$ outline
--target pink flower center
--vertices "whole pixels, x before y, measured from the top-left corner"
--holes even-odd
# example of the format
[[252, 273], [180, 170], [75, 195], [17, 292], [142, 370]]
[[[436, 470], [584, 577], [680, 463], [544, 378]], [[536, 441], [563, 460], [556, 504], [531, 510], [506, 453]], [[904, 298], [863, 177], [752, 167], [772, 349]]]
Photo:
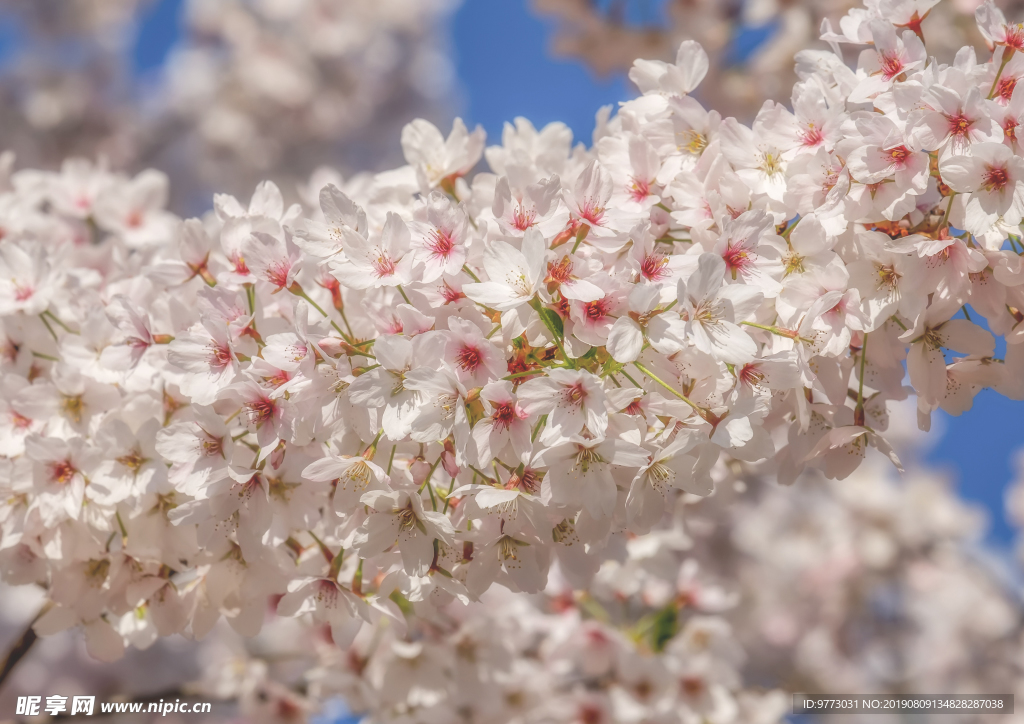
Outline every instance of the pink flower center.
[[29, 286], [23, 286], [19, 284], [15, 284], [15, 299], [20, 302], [26, 301], [32, 297], [35, 291], [33, 287]]
[[575, 406], [581, 406], [586, 396], [586, 392], [581, 382], [564, 388], [561, 394], [563, 401]]
[[1008, 102], [1012, 95], [1018, 80], [1016, 77], [1007, 77], [1000, 79], [999, 84], [998, 82], [995, 98], [1004, 102]]
[[288, 286], [288, 278], [291, 268], [291, 263], [287, 260], [279, 260], [270, 264], [266, 270], [266, 277], [269, 282], [280, 288]]
[[245, 407], [251, 422], [258, 426], [269, 420], [273, 417], [275, 410], [275, 402], [266, 398], [259, 398], [259, 399], [246, 403]]
[[427, 245], [431, 252], [433, 257], [446, 260], [451, 254], [455, 246], [450, 230], [436, 229], [430, 234], [430, 240]]
[[735, 279], [736, 271], [744, 271], [753, 265], [753, 259], [748, 249], [742, 246], [734, 246], [730, 245], [726, 250], [723, 256], [727, 269], [733, 273]]
[[584, 312], [586, 319], [592, 322], [598, 322], [605, 318], [608, 314], [610, 303], [605, 297], [601, 299], [584, 304]]
[[1016, 129], [1019, 125], [1017, 121], [1008, 117], [1003, 128], [1005, 137], [1012, 141], [1016, 141]]
[[62, 484], [68, 484], [77, 472], [76, 468], [67, 460], [50, 462], [50, 472], [52, 481]]
[[386, 252], [383, 252], [371, 263], [378, 278], [383, 278], [392, 276], [395, 272], [396, 266], [394, 262]]
[[11, 414], [12, 425], [16, 428], [21, 429], [26, 429], [31, 425], [32, 421], [28, 418], [16, 412], [12, 411]]
[[496, 405], [492, 415], [492, 419], [494, 427], [504, 431], [508, 429], [516, 417], [513, 402], [503, 402]]
[[633, 177], [630, 185], [627, 189], [632, 199], [637, 202], [641, 202], [650, 195], [650, 186], [649, 182]]
[[513, 220], [512, 224], [514, 228], [520, 231], [524, 231], [533, 226], [536, 218], [536, 210], [533, 209], [527, 210], [521, 205], [517, 205], [513, 215]]
[[548, 268], [548, 275], [546, 279], [547, 282], [559, 285], [570, 281], [572, 277], [573, 262], [568, 256], [564, 256], [557, 264], [549, 263]]
[[521, 476], [513, 473], [504, 487], [509, 490], [521, 490], [533, 494], [537, 493], [540, 487], [541, 482], [537, 475], [536, 471], [526, 468]]
[[213, 370], [222, 370], [228, 366], [232, 360], [232, 355], [230, 350], [227, 346], [223, 346], [215, 344], [210, 344], [209, 351], [208, 362]]
[[404, 325], [401, 319], [393, 315], [387, 325], [385, 332], [389, 334], [401, 334], [404, 330]]
[[1024, 50], [1024, 25], [1020, 24], [1010, 25], [1005, 26], [1005, 44], [1017, 50]]
[[764, 380], [765, 376], [760, 370], [758, 365], [747, 363], [740, 370], [738, 376], [740, 382], [750, 387], [756, 387]]
[[271, 375], [263, 377], [263, 378], [267, 383], [276, 388], [279, 387], [288, 382], [292, 379], [292, 375], [288, 372], [283, 370], [278, 370]]
[[1006, 167], [987, 167], [986, 171], [983, 178], [983, 187], [989, 191], [1001, 191], [1005, 188], [1009, 181], [1009, 176]]
[[443, 299], [445, 304], [453, 303], [459, 299], [465, 297], [465, 295], [453, 288], [445, 281], [439, 289], [439, 291]]
[[803, 146], [808, 147], [815, 147], [821, 145], [824, 141], [824, 137], [823, 132], [812, 123], [801, 134], [802, 138], [801, 141]]
[[604, 207], [598, 205], [596, 200], [589, 198], [579, 207], [579, 216], [592, 225], [596, 226], [600, 226], [603, 215], [605, 211]]
[[905, 167], [912, 153], [907, 147], [902, 145], [891, 149], [889, 149], [885, 152], [888, 156], [893, 167], [897, 169], [901, 169]]
[[888, 53], [883, 55], [880, 62], [883, 78], [887, 81], [891, 80], [902, 73], [904, 69], [903, 58], [898, 54]]
[[248, 275], [250, 272], [245, 261], [244, 257], [237, 253], [233, 256], [230, 259], [234, 266], [237, 274], [242, 275]]
[[666, 266], [668, 262], [668, 258], [658, 255], [645, 255], [641, 264], [640, 274], [646, 279], [653, 282], [663, 279], [667, 274]]
[[968, 119], [962, 112], [954, 116], [947, 116], [949, 127], [949, 133], [956, 139], [964, 139], [967, 135], [973, 123], [972, 119]]
[[480, 366], [483, 360], [483, 356], [479, 349], [471, 346], [466, 345], [456, 354], [456, 362], [459, 367], [468, 372], [475, 372]]
[[223, 443], [222, 439], [213, 436], [203, 431], [204, 438], [200, 444], [200, 448], [205, 456], [215, 457], [221, 455], [223, 450]]
[[143, 220], [143, 213], [139, 210], [132, 210], [126, 218], [125, 223], [128, 228], [136, 229], [142, 226]]

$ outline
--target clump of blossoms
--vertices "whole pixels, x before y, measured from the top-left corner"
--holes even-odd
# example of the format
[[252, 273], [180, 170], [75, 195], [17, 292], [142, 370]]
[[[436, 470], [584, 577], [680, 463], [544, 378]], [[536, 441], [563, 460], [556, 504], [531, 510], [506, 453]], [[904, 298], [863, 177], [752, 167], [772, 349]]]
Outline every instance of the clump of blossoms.
[[[977, 14], [995, 54], [981, 63], [968, 48], [949, 67], [930, 58], [918, 34], [870, 12], [852, 13], [829, 41], [866, 44], [853, 71], [836, 51], [800, 52], [792, 111], [767, 101], [750, 128], [704, 108], [691, 96], [709, 65], [698, 43], [683, 43], [675, 64], [637, 62], [630, 74], [643, 95], [599, 114], [592, 149], [576, 146], [561, 123], [538, 130], [520, 118], [494, 147], [458, 120], [447, 138], [426, 120], [408, 124], [401, 139], [407, 166], [320, 191], [320, 209], [307, 215], [266, 182], [247, 200], [218, 195], [208, 217], [181, 222], [163, 210], [167, 179], [152, 171], [129, 179], [79, 160], [56, 173], [21, 171], [4, 180], [0, 208], [0, 296], [4, 499], [0, 563], [6, 581], [44, 585], [54, 604], [35, 624], [40, 634], [80, 626], [95, 656], [115, 659], [128, 644], [178, 633], [201, 638], [222, 618], [246, 636], [260, 631], [269, 599], [279, 615], [311, 617], [344, 649], [365, 626], [407, 626], [405, 613], [483, 597], [495, 584], [526, 594], [542, 591], [555, 561], [573, 587], [586, 588], [602, 561], [618, 557], [622, 534], [644, 536], [663, 518], [669, 493], [712, 494], [715, 463], [774, 469], [784, 483], [810, 468], [843, 479], [875, 448], [901, 467], [885, 436], [890, 405], [913, 394], [922, 428], [937, 408], [960, 414], [984, 386], [1024, 398], [1020, 245], [1024, 171], [1016, 143], [1019, 30], [988, 3]], [[1005, 357], [995, 358], [996, 334], [1006, 342]], [[484, 156], [491, 172], [471, 173]]]
[[[984, 39], [972, 17], [981, 0], [868, 0], [862, 4], [853, 0], [807, 0], [779, 3], [769, 0], [748, 0], [733, 3], [704, 0], [666, 3], [655, 11], [650, 4], [631, 0], [619, 2], [595, 2], [588, 0], [531, 0], [536, 13], [556, 21], [551, 46], [555, 54], [577, 58], [600, 75], [628, 71], [637, 58], [669, 60], [682, 40], [698, 39], [711, 57], [710, 76], [697, 93], [700, 99], [722, 113], [734, 114], [745, 120], [753, 117], [766, 98], [785, 102], [796, 79], [792, 63], [794, 54], [814, 44], [823, 22], [835, 24], [850, 11], [845, 23], [861, 24], [865, 15], [885, 18], [897, 27], [921, 30], [928, 35], [930, 52], [937, 57], [952, 56], [964, 45], [982, 46]], [[998, 4], [1012, 17], [1024, 10], [1021, 0], [1004, 0]], [[861, 35], [857, 41], [867, 43], [871, 38]]]

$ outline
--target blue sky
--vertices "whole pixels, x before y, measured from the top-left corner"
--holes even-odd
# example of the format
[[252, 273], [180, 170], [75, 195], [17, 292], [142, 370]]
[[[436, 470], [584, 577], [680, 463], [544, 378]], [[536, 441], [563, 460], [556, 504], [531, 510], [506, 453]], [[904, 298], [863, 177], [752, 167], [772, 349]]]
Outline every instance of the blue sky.
[[[573, 129], [576, 140], [589, 143], [597, 109], [631, 97], [632, 87], [623, 75], [600, 79], [577, 61], [554, 59], [548, 49], [553, 25], [529, 12], [528, 0], [464, 0], [454, 19], [452, 34], [457, 74], [463, 89], [462, 115], [469, 125], [482, 124], [491, 143], [499, 143], [503, 123], [521, 115], [531, 119], [537, 127], [558, 119]], [[935, 430], [925, 460], [950, 470], [962, 495], [985, 506], [991, 515], [990, 543], [1004, 546], [1010, 544], [1012, 533], [1002, 514], [1003, 490], [1013, 477], [1013, 457], [1022, 437], [1017, 427], [1024, 421], [1024, 403], [1010, 401], [988, 390], [979, 395], [972, 410], [957, 419], [939, 411], [934, 417]], [[145, 72], [157, 69], [177, 36], [183, 0], [160, 0], [146, 15], [134, 53], [138, 70]], [[747, 49], [764, 35], [763, 29], [749, 29], [746, 36], [735, 38], [735, 46]]]
[[528, 11], [527, 0], [466, 0], [455, 18], [453, 35], [457, 71], [465, 92], [464, 119], [471, 125], [478, 123], [484, 127], [491, 143], [499, 143], [503, 123], [519, 116], [527, 117], [538, 127], [556, 120], [566, 123], [573, 131], [576, 139], [589, 145], [596, 111], [603, 105], [614, 104], [631, 97], [631, 84], [623, 75], [601, 80], [580, 63], [553, 59], [548, 49], [553, 26]]

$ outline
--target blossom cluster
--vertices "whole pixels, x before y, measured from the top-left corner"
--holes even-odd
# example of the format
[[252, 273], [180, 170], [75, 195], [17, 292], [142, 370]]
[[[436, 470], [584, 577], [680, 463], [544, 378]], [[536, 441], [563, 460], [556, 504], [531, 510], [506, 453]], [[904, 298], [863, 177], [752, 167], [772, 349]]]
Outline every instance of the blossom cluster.
[[[1018, 252], [1024, 201], [1024, 169], [1014, 133], [1021, 114], [1022, 34], [990, 2], [978, 10], [979, 26], [996, 51], [982, 63], [968, 47], [948, 66], [929, 57], [918, 34], [870, 11], [850, 13], [828, 42], [866, 44], [853, 71], [830, 50], [799, 53], [792, 111], [767, 101], [750, 127], [702, 107], [691, 95], [709, 68], [699, 44], [683, 42], [675, 64], [638, 60], [630, 74], [642, 95], [598, 114], [593, 147], [575, 146], [565, 125], [509, 124], [498, 147], [457, 120], [448, 138], [424, 119], [404, 127], [405, 167], [321, 189], [318, 210], [286, 206], [276, 185], [262, 182], [247, 202], [220, 194], [206, 218], [181, 221], [164, 210], [168, 179], [156, 171], [129, 178], [80, 160], [55, 172], [20, 171], [0, 180], [0, 316], [3, 327], [1, 569], [7, 582], [42, 584], [55, 604], [35, 624], [41, 634], [80, 625], [99, 659], [177, 632], [201, 638], [222, 618], [246, 636], [260, 631], [269, 598], [280, 616], [311, 615], [345, 649], [367, 624], [401, 627], [453, 601], [477, 601], [496, 584], [527, 594], [544, 590], [555, 561], [571, 586], [583, 589], [628, 536], [644, 536], [665, 517], [668, 494], [710, 495], [721, 466], [755, 465], [790, 483], [806, 468], [845, 478], [876, 448], [901, 466], [885, 435], [890, 405], [913, 394], [922, 428], [937, 408], [960, 414], [984, 386], [1022, 398], [1024, 279]], [[996, 334], [1006, 341], [1005, 358], [995, 358]], [[483, 157], [491, 171], [473, 173]]]
[[[815, 45], [822, 21], [836, 22], [849, 10], [856, 14], [867, 11], [902, 26], [922, 28], [929, 38], [929, 48], [935, 57], [951, 56], [964, 45], [982, 46], [983, 40], [972, 17], [981, 0], [961, 0], [918, 2], [869, 0], [862, 9], [856, 0], [805, 0], [783, 3], [772, 0], [745, 0], [729, 3], [707, 0], [665, 3], [662, 8], [634, 0], [599, 2], [592, 0], [531, 0], [536, 13], [555, 22], [551, 46], [556, 54], [578, 59], [601, 75], [628, 70], [636, 58], [670, 59], [681, 41], [694, 38], [702, 43], [712, 60], [711, 76], [698, 93], [699, 98], [721, 112], [735, 115], [744, 120], [753, 117], [765, 99], [787, 101], [794, 79], [792, 60], [795, 53]], [[1024, 8], [1020, 0], [1008, 0], [998, 3], [1009, 16], [1016, 17]]]

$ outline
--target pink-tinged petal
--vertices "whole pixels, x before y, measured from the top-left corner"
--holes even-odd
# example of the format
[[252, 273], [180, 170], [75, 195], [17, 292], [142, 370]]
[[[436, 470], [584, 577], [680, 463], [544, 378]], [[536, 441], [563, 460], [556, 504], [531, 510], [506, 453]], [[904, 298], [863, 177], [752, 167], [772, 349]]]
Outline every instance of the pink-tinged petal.
[[643, 345], [643, 334], [639, 324], [629, 317], [623, 316], [616, 320], [609, 333], [607, 343], [607, 349], [615, 361], [621, 363], [626, 363], [634, 361], [638, 358]]
[[981, 356], [991, 356], [995, 349], [995, 338], [989, 331], [965, 319], [952, 319], [941, 326], [937, 333], [943, 346], [960, 353]]
[[984, 163], [981, 159], [971, 156], [954, 156], [944, 160], [940, 167], [940, 172], [943, 182], [958, 193], [970, 193], [981, 187], [983, 182]]
[[946, 383], [946, 365], [941, 350], [929, 349], [921, 342], [913, 344], [907, 356], [907, 366], [912, 384], [923, 401], [938, 405], [945, 393]]

